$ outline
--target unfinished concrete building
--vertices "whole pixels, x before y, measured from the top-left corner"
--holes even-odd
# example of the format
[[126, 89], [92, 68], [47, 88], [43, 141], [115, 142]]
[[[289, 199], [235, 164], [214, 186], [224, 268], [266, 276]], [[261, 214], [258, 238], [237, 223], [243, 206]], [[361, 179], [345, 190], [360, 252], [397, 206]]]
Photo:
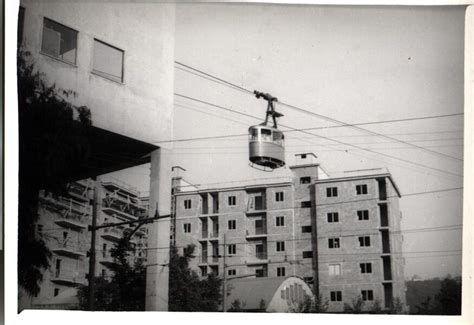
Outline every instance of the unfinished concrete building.
[[395, 297], [405, 303], [405, 290], [403, 270], [404, 260], [401, 253], [400, 213], [398, 202], [400, 194], [389, 172], [384, 169], [376, 169], [344, 172], [340, 175], [328, 175], [315, 160], [315, 156], [311, 154], [297, 155], [297, 163], [290, 167], [292, 177], [259, 183], [232, 184], [228, 186], [197, 189], [188, 185], [180, 186], [182, 178], [174, 178], [174, 239], [179, 250], [190, 244], [195, 245], [195, 257], [191, 262], [191, 266], [202, 278], [213, 272], [228, 281], [239, 278], [254, 277], [278, 277], [299, 276], [312, 286], [315, 293], [329, 301], [329, 312], [342, 312], [345, 304], [350, 304], [360, 297], [364, 302], [364, 308], [372, 308], [377, 301], [383, 308], [390, 308]]
[[[89, 252], [91, 248], [91, 232], [87, 229], [93, 219], [91, 198], [95, 183], [91, 180], [83, 180], [68, 184], [67, 194], [60, 196], [54, 196], [44, 191], [40, 192], [39, 219], [36, 225], [36, 235], [44, 241], [51, 252], [50, 268], [44, 272], [39, 294], [34, 297], [29, 297], [23, 300], [26, 307], [33, 308], [60, 309], [78, 309], [77, 288], [81, 285], [87, 285], [89, 266]], [[100, 191], [101, 201], [99, 205], [97, 216], [97, 224], [102, 225], [137, 220], [147, 215], [147, 208], [140, 196], [140, 193], [129, 186], [117, 180], [104, 180], [96, 189]], [[100, 229], [96, 232], [96, 257], [95, 274], [109, 281], [112, 274], [110, 268], [115, 262], [111, 255], [111, 251], [122, 237], [131, 235], [130, 240], [133, 249], [129, 254], [129, 263], [141, 262], [145, 264], [147, 253], [147, 228], [143, 226], [138, 228], [132, 235], [131, 233], [135, 228], [134, 224]]]

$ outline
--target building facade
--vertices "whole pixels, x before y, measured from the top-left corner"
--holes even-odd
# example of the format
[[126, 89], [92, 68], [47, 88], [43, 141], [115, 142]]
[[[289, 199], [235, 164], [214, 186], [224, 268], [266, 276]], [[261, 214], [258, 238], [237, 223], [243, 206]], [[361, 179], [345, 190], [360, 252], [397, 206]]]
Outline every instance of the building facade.
[[[100, 182], [97, 187], [92, 180], [83, 180], [68, 184], [67, 194], [60, 196], [53, 196], [42, 191], [39, 198], [39, 217], [36, 227], [36, 236], [44, 242], [51, 252], [50, 267], [44, 272], [39, 294], [34, 297], [24, 297], [23, 302], [27, 308], [67, 309], [78, 309], [77, 288], [81, 285], [87, 285], [89, 269], [89, 254], [91, 247], [91, 233], [88, 228], [92, 223], [93, 209], [91, 199], [93, 191], [97, 190], [100, 201], [97, 211], [96, 225], [104, 225], [137, 220], [147, 215], [146, 200], [142, 200], [139, 192], [116, 180]], [[129, 254], [129, 263], [146, 262], [147, 246], [147, 228], [143, 226], [132, 233], [136, 225], [123, 225], [97, 229], [95, 249], [96, 255], [95, 275], [109, 281], [112, 274], [110, 268], [114, 263], [111, 252], [117, 242], [124, 236], [130, 236], [130, 241], [133, 249]]]
[[[19, 7], [18, 34], [18, 47], [27, 52], [46, 83], [71, 92], [67, 99], [75, 107], [85, 106], [90, 110], [92, 123], [89, 141], [91, 151], [87, 162], [77, 171], [71, 171], [68, 179], [77, 180], [94, 177], [150, 162], [150, 214], [170, 215], [171, 165], [170, 152], [173, 143], [167, 142], [173, 135], [174, 49], [175, 3], [135, 2], [128, 3], [104, 0], [89, 2], [34, 0], [22, 0]], [[147, 275], [146, 310], [167, 310], [168, 290], [168, 269], [157, 265], [167, 265], [170, 254], [164, 249], [148, 256]], [[165, 246], [169, 237], [169, 225], [163, 222], [149, 224], [151, 246]]]
[[364, 301], [364, 308], [369, 309], [378, 304], [383, 308], [390, 308], [395, 298], [405, 304], [405, 291], [401, 245], [402, 236], [400, 230], [399, 192], [389, 172], [381, 169], [346, 172], [341, 175], [329, 176], [314, 159], [312, 154], [298, 155], [296, 165], [290, 167], [292, 177], [259, 184], [244, 184], [218, 188], [198, 189], [179, 185], [181, 179], [175, 179], [174, 197], [175, 209], [175, 243], [179, 250], [191, 244], [195, 246], [195, 257], [189, 265], [203, 277], [212, 272], [226, 279], [252, 277], [280, 277], [297, 276], [302, 278], [324, 299], [329, 301], [329, 312], [343, 312], [345, 304], [351, 305], [359, 298]]

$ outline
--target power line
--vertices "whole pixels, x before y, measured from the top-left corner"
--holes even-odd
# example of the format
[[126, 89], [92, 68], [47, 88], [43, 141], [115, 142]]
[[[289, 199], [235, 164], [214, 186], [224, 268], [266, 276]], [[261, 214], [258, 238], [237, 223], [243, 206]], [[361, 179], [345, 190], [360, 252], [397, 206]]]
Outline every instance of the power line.
[[[345, 122], [320, 114], [301, 108], [297, 106], [282, 102], [278, 103], [282, 105], [293, 109], [303, 113], [311, 115], [330, 122], [338, 124], [345, 127], [351, 127], [357, 130], [381, 137], [382, 137], [405, 144], [430, 153], [436, 155], [460, 161], [462, 161], [462, 159], [419, 146], [406, 141], [383, 134], [363, 128], [353, 124], [349, 124]], [[174, 63], [201, 74], [219, 81], [222, 84], [226, 85], [244, 92], [253, 96], [253, 92], [250, 90], [227, 81], [214, 75], [205, 72], [201, 70], [197, 69], [185, 64], [178, 61]], [[359, 124], [362, 125], [370, 125], [368, 124]]]
[[[216, 139], [215, 135], [210, 137], [193, 138], [193, 140], [207, 140]], [[247, 134], [239, 134], [241, 135], [236, 135], [224, 136], [227, 140], [234, 137], [245, 136], [246, 138]], [[375, 160], [382, 161], [373, 157], [369, 157], [365, 156], [367, 158], [374, 160]], [[355, 152], [350, 152], [350, 154], [357, 155], [363, 157], [364, 155], [353, 153]], [[181, 140], [175, 140], [178, 141], [188, 141], [192, 139], [183, 139]], [[241, 113], [240, 112], [234, 111], [235, 110], [226, 109], [237, 113]], [[313, 133], [305, 132], [313, 136], [314, 137], [315, 136]], [[321, 144], [315, 144], [317, 145], [326, 146], [326, 145], [319, 143]], [[408, 168], [407, 166], [399, 166], [401, 167]], [[254, 117], [255, 119], [259, 119], [260, 118]], [[222, 135], [217, 138], [222, 138]], [[206, 112], [202, 112], [202, 113], [207, 114]], [[285, 131], [287, 132], [291, 132], [291, 130], [289, 131]], [[394, 164], [392, 161], [392, 164], [396, 165], [398, 164]], [[220, 117], [224, 119], [226, 118], [222, 117]], [[429, 173], [428, 173], [428, 174], [432, 175]], [[216, 107], [219, 108], [221, 107]]]
[[[421, 167], [447, 174], [459, 177], [463, 177], [463, 175], [440, 169], [432, 167], [419, 163], [408, 160], [395, 156], [375, 151], [371, 149], [366, 148], [355, 145], [338, 140], [308, 132], [303, 129], [298, 129], [287, 126], [280, 124], [283, 127], [289, 128], [292, 130], [301, 132], [334, 142], [368, 152], [404, 162], [410, 164]], [[245, 116], [251, 116], [251, 115], [244, 113], [232, 110], [228, 108], [188, 96], [180, 94], [175, 93], [176, 96], [184, 98], [218, 108], [223, 109], [227, 111], [233, 111], [238, 114]], [[193, 138], [193, 140], [199, 139], [200, 140], [206, 139], [206, 140], [218, 137], [230, 137], [243, 136], [243, 133], [238, 135], [214, 136], [198, 138]], [[160, 141], [155, 143], [175, 142], [192, 141], [189, 139], [180, 139], [178, 140], [174, 140]], [[445, 117], [440, 115], [439, 117]], [[254, 116], [254, 118], [258, 118]]]
[[[290, 129], [288, 130], [282, 131], [286, 133], [318, 130], [338, 128], [353, 126], [379, 124], [398, 123], [399, 122], [432, 119], [452, 117], [457, 116], [464, 115], [464, 113], [455, 113], [451, 114], [444, 114], [440, 115], [416, 117], [400, 119], [394, 119], [378, 121], [365, 122], [342, 125], [317, 127], [301, 128], [294, 128], [280, 124], [281, 126]], [[260, 120], [260, 118], [256, 116], [245, 113], [212, 103], [192, 97], [177, 93], [173, 95], [183, 98], [220, 109], [254, 119]], [[208, 139], [217, 139], [233, 137], [247, 137], [249, 133], [238, 133], [240, 134], [225, 135], [191, 138], [176, 139], [162, 140], [154, 142], [154, 144], [165, 143], [184, 142]], [[315, 134], [309, 133], [312, 137], [317, 136], [322, 137]], [[202, 112], [200, 113], [212, 115], [206, 112]], [[179, 105], [180, 107], [191, 108]], [[350, 145], [345, 143], [341, 143], [345, 145]], [[223, 117], [222, 117], [224, 119], [228, 119]]]
[[[175, 103], [175, 106], [193, 110], [204, 114], [219, 117], [219, 118], [227, 120], [232, 120], [230, 119], [225, 117], [212, 114], [188, 107], [181, 105], [176, 105]], [[382, 161], [383, 160], [378, 159], [374, 157], [369, 157], [365, 155], [363, 155], [359, 153], [350, 152], [350, 154], [378, 161]], [[309, 142], [310, 143], [315, 145], [316, 146], [320, 146], [329, 147], [324, 144], [320, 143], [315, 143]], [[409, 168], [408, 166], [401, 166], [392, 162], [391, 164], [394, 165], [404, 168], [406, 168], [414, 170], [413, 168]], [[347, 154], [347, 150], [341, 149], [335, 149], [334, 151], [346, 152]], [[205, 138], [199, 138], [200, 141], [205, 140], [211, 140], [211, 138], [207, 137]], [[219, 139], [220, 140], [225, 140], [227, 141], [232, 140], [232, 136], [231, 138]], [[297, 137], [297, 138], [302, 140], [308, 142], [305, 138], [301, 137]], [[179, 154], [175, 151], [175, 152], [169, 154], [171, 154], [178, 155]], [[243, 137], [247, 137], [246, 133], [241, 135]], [[434, 175], [425, 171], [424, 172], [430, 175]], [[330, 151], [333, 149], [329, 149], [326, 151]], [[244, 124], [245, 123], [239, 122], [240, 124]], [[193, 153], [185, 153], [188, 154], [195, 154]], [[291, 132], [291, 130], [289, 131], [285, 131], [287, 132]], [[314, 139], [314, 136], [310, 137]], [[216, 140], [216, 139], [212, 137], [212, 139]], [[307, 134], [311, 134], [313, 133], [309, 133]], [[254, 118], [258, 119], [257, 117]], [[330, 145], [333, 146], [335, 145]]]

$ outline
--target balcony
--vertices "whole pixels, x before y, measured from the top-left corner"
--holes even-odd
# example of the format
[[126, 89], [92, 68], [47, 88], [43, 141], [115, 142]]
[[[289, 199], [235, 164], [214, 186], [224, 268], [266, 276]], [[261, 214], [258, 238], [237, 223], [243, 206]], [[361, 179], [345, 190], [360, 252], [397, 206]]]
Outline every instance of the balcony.
[[75, 230], [81, 230], [86, 229], [86, 218], [81, 216], [70, 215], [66, 215], [66, 216], [62, 218], [55, 221], [56, 224], [60, 226], [65, 228], [69, 228]]
[[111, 216], [116, 216], [124, 218], [130, 220], [137, 220], [137, 217], [134, 215], [124, 211], [116, 209], [116, 208], [109, 206], [103, 206], [101, 210], [105, 213]]
[[86, 215], [90, 215], [92, 212], [92, 207], [85, 203], [75, 200], [71, 198], [61, 197], [56, 198], [51, 196], [40, 196], [40, 201], [50, 208], [52, 208], [58, 211], [63, 211], [64, 216], [73, 214], [81, 216]]
[[118, 264], [116, 263], [115, 263], [113, 258], [110, 256], [106, 256], [108, 257], [101, 257], [99, 261], [99, 263], [109, 268], [110, 268], [114, 266]]
[[266, 210], [266, 199], [265, 195], [261, 194], [263, 195], [251, 195], [249, 196], [249, 200], [247, 206], [247, 214], [256, 213], [261, 212]]
[[78, 251], [71, 248], [68, 248], [64, 246], [62, 247], [57, 247], [52, 249], [52, 252], [58, 255], [60, 255], [73, 258], [77, 258], [84, 257], [86, 254]]
[[260, 260], [264, 260], [267, 259], [267, 253], [265, 252], [257, 252], [256, 254], [256, 258]]
[[92, 184], [88, 184], [87, 181], [79, 181], [68, 184], [68, 195], [75, 198], [77, 200], [85, 202], [89, 201], [88, 193], [88, 189], [92, 187]]
[[103, 231], [102, 238], [104, 238], [104, 239], [117, 242], [120, 241], [123, 235], [123, 231], [116, 228], [111, 227], [109, 228], [104, 228]]
[[52, 274], [50, 280], [52, 282], [56, 284], [68, 286], [75, 287], [86, 283], [83, 281], [78, 281], [79, 275], [80, 274], [76, 271], [61, 270], [61, 271], [58, 270]]
[[253, 226], [251, 229], [246, 230], [246, 239], [252, 239], [265, 238], [267, 235], [266, 219], [265, 218], [263, 219], [258, 219], [254, 221]]
[[255, 228], [254, 232], [249, 232], [247, 229], [246, 234], [246, 239], [250, 240], [253, 239], [257, 239], [266, 238], [267, 236], [267, 232], [266, 227], [258, 227], [260, 228]]
[[257, 256], [250, 257], [246, 260], [246, 264], [250, 266], [252, 265], [256, 265], [267, 264], [269, 263], [268, 257], [266, 253], [265, 251], [265, 253], [257, 254], [255, 255]]

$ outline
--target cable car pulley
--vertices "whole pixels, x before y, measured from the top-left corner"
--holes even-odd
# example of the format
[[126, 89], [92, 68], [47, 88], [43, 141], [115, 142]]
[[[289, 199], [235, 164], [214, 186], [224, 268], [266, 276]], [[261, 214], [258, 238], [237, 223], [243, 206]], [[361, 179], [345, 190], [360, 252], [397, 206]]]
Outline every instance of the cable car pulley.
[[[285, 166], [284, 143], [284, 135], [282, 131], [278, 130], [276, 119], [284, 115], [275, 111], [274, 104], [278, 99], [267, 93], [263, 93], [255, 90], [254, 93], [257, 98], [262, 98], [267, 101], [268, 104], [264, 123], [249, 127], [249, 158], [252, 167], [260, 166], [264, 169], [257, 168], [261, 170], [268, 171]], [[268, 125], [270, 116], [273, 123], [273, 125]]]

